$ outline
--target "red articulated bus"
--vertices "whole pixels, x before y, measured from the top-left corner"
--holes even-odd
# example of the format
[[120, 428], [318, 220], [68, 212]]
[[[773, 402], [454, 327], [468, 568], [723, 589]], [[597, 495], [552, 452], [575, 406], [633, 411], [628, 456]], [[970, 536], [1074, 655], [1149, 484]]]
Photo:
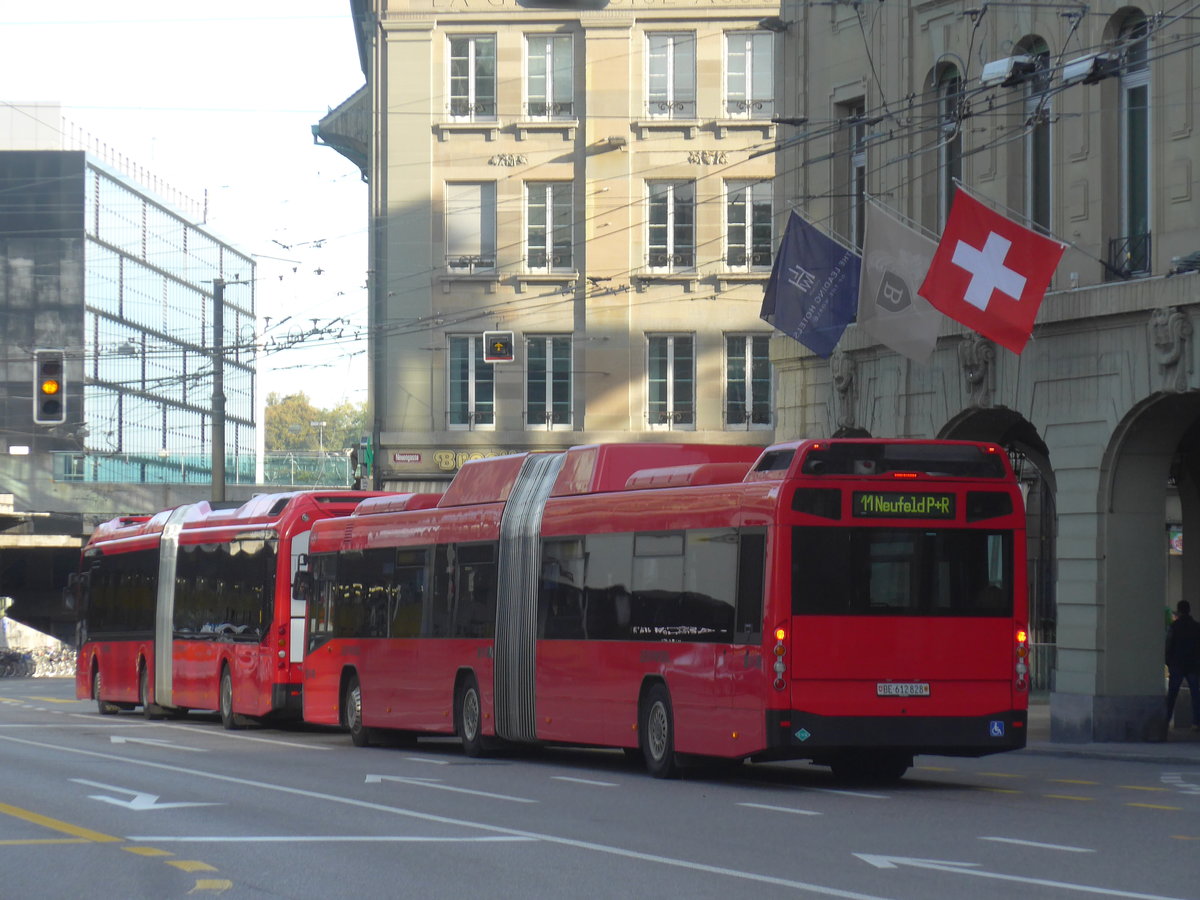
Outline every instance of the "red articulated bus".
[[1029, 690], [1024, 507], [1005, 453], [996, 445], [941, 441], [836, 439], [796, 441], [764, 448], [647, 444], [594, 445], [468, 462], [442, 495], [412, 494], [365, 500], [351, 517], [314, 526], [309, 557], [316, 586], [309, 613], [304, 698], [305, 720], [349, 727], [354, 744], [365, 745], [376, 728], [459, 736], [469, 756], [503, 742], [577, 744], [639, 751], [653, 776], [669, 777], [688, 759], [813, 760], [848, 778], [901, 778], [917, 753], [977, 756], [1024, 747]]
[[148, 717], [196, 709], [219, 710], [225, 728], [240, 726], [247, 717], [300, 714], [307, 576], [302, 575], [311, 526], [318, 520], [351, 514], [361, 500], [377, 494], [358, 491], [308, 491], [261, 495], [235, 508], [200, 502], [146, 516], [123, 517], [99, 525], [84, 549], [80, 574], [74, 586], [80, 613], [75, 696], [95, 700], [102, 715], [141, 706]]

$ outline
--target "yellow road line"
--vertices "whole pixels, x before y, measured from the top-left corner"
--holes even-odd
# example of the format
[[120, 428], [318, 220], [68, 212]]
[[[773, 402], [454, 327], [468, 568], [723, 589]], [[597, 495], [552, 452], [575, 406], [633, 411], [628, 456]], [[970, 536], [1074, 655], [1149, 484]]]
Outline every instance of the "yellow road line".
[[233, 888], [233, 881], [225, 879], [198, 879], [189, 894], [195, 894], [199, 892], [216, 892], [220, 893]]
[[169, 851], [151, 847], [129, 846], [120, 849], [122, 849], [133, 854], [145, 857], [154, 857], [169, 856], [174, 855]]
[[1152, 786], [1122, 785], [1118, 785], [1119, 789], [1152, 792], [1164, 792], [1170, 789], [1164, 787]]
[[42, 845], [80, 844], [89, 843], [89, 841], [83, 838], [61, 838], [59, 839], [26, 839], [0, 840], [0, 846]]
[[1097, 785], [1099, 782], [1085, 780], [1067, 779], [1047, 779], [1049, 783], [1070, 784], [1083, 785], [1087, 786], [1092, 785]]
[[167, 864], [185, 871], [191, 872], [202, 871], [219, 871], [216, 867], [201, 861], [189, 860], [169, 860]]
[[1019, 794], [1023, 792], [1016, 789], [1008, 789], [984, 786], [979, 786], [974, 789], [977, 790], [987, 792], [1009, 794]]
[[1053, 794], [1044, 794], [1045, 798], [1067, 800], [1085, 802], [1089, 802], [1093, 800], [1093, 798], [1069, 795]]
[[31, 696], [29, 700], [36, 700], [44, 702], [66, 704], [81, 702], [73, 699], [66, 699], [47, 697], [35, 696]]
[[122, 838], [101, 833], [6, 804], [0, 803], [0, 813], [12, 816], [19, 819], [92, 842], [122, 842]]
[[1026, 776], [1018, 774], [997, 772], [981, 772], [980, 775], [986, 777], [1017, 779], [1024, 779]]
[[1181, 807], [1173, 806], [1148, 804], [1132, 802], [1125, 803], [1125, 805], [1133, 807], [1172, 811], [1178, 811], [1182, 809]]

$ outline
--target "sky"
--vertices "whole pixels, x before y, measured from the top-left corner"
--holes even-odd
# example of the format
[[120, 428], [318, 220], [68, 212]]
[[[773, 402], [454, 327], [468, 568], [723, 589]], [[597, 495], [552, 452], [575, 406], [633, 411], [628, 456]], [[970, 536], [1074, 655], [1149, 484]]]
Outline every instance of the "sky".
[[357, 167], [331, 148], [315, 145], [310, 127], [364, 84], [347, 0], [211, 0], [197, 5], [148, 0], [57, 0], [53, 4], [0, 0], [0, 103], [59, 102], [70, 130], [129, 160], [191, 202], [159, 194], [228, 243], [257, 259], [258, 339], [270, 350], [260, 359], [260, 392], [284, 396], [304, 392], [318, 408], [366, 401], [367, 192]]

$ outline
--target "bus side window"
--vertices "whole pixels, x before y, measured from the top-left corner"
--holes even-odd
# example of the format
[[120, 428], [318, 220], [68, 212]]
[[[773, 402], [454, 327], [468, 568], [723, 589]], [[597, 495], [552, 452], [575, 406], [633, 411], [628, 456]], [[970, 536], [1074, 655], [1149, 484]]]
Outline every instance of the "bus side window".
[[761, 643], [762, 631], [766, 545], [766, 535], [762, 532], [743, 532], [740, 537], [734, 643]]

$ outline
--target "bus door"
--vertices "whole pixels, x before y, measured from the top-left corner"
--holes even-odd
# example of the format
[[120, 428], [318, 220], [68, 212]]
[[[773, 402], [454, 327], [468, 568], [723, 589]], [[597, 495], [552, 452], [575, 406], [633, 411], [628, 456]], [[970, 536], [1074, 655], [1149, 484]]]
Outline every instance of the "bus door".
[[310, 531], [306, 531], [293, 535], [290, 544], [290, 569], [291, 575], [289, 653], [288, 663], [299, 664], [304, 660], [304, 644], [308, 602], [312, 599], [314, 582], [312, 575], [308, 568], [308, 553], [310, 542]]
[[748, 751], [760, 748], [765, 737], [764, 694], [772, 679], [771, 660], [763, 651], [763, 624], [766, 542], [766, 532], [762, 529], [743, 529], [738, 532], [736, 542], [731, 549], [737, 554], [730, 562], [730, 572], [736, 572], [734, 591], [735, 603], [732, 640], [721, 648], [716, 657], [715, 683], [721, 702], [730, 709], [729, 727], [726, 731], [733, 752], [744, 746]]
[[178, 560], [179, 540], [184, 521], [192, 506], [184, 505], [175, 509], [164, 524], [160, 540], [159, 567], [155, 616], [154, 700], [158, 705], [169, 707], [174, 705], [174, 658], [173, 653], [176, 573]]

